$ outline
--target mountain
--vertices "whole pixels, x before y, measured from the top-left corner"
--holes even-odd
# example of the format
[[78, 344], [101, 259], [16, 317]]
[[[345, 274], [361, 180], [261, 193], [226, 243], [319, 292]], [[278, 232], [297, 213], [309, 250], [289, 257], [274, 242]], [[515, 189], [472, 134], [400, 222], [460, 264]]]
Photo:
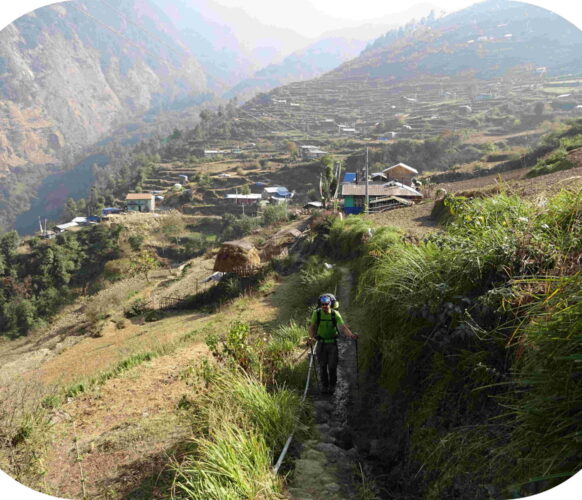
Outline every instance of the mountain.
[[[305, 47], [295, 51], [278, 63], [270, 64], [254, 73], [251, 77], [243, 79], [226, 92], [222, 97], [229, 98], [236, 96], [241, 100], [248, 98], [259, 92], [264, 92], [291, 82], [297, 82], [316, 78], [334, 69], [344, 63], [358, 56], [365, 48], [386, 31], [404, 24], [412, 19], [433, 15], [435, 8], [432, 4], [419, 4], [410, 7], [403, 11], [389, 16], [360, 24], [355, 21], [344, 21], [346, 27], [325, 32], [318, 38]], [[321, 17], [322, 22], [341, 22], [332, 18]], [[305, 16], [314, 15], [307, 12]]]
[[200, 65], [187, 49], [170, 36], [172, 29], [162, 12], [146, 0], [121, 0], [114, 6], [103, 1], [78, 0], [44, 7], [22, 17], [0, 32], [0, 108], [6, 119], [0, 134], [0, 168], [4, 171], [21, 165], [55, 163], [68, 151], [74, 151], [101, 138], [120, 123], [156, 107], [161, 108], [196, 97], [206, 90], [205, 75]]
[[328, 75], [333, 78], [387, 78], [393, 80], [406, 80], [420, 75], [451, 76], [470, 74], [478, 78], [490, 78], [503, 76], [508, 70], [518, 66], [543, 67], [552, 74], [582, 72], [582, 32], [563, 18], [545, 9], [524, 3], [502, 0], [488, 0], [442, 18], [415, 26], [407, 31], [403, 29], [390, 32], [378, 40], [358, 58], [347, 63]]
[[508, 131], [508, 123], [523, 124], [534, 123], [537, 118], [532, 116], [534, 104], [540, 103], [542, 111], [546, 105], [554, 111], [573, 114], [580, 110], [576, 106], [582, 98], [576, 89], [563, 88], [559, 81], [582, 74], [582, 32], [569, 22], [550, 11], [521, 2], [489, 0], [440, 18], [433, 15], [387, 33], [373, 42], [357, 57], [320, 77], [307, 81], [290, 83], [260, 95], [245, 104], [249, 116], [269, 116], [280, 129], [283, 123], [289, 128], [314, 132], [318, 131], [345, 135], [352, 133], [365, 137], [424, 139], [449, 131], [465, 128], [491, 132]]
[[367, 41], [342, 37], [334, 37], [317, 41], [306, 48], [295, 52], [277, 64], [271, 64], [256, 72], [253, 76], [242, 81], [223, 95], [227, 98], [236, 96], [240, 99], [261, 91], [267, 91], [287, 83], [315, 78], [335, 68], [345, 62], [357, 56], [365, 48]]
[[210, 87], [217, 92], [225, 91], [264, 66], [278, 62], [292, 52], [309, 44], [309, 39], [291, 30], [266, 25], [251, 17], [242, 9], [226, 7], [208, 0], [174, 0], [170, 2], [163, 0], [153, 0], [160, 8], [164, 10], [180, 34], [181, 38], [191, 51], [197, 57], [208, 76]]

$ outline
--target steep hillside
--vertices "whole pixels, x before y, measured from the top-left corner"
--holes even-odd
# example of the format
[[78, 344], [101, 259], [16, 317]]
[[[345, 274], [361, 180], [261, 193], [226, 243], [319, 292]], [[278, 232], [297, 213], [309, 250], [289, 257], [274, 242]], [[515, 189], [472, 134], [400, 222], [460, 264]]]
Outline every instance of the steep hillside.
[[[326, 131], [330, 134], [378, 138], [386, 141], [396, 138], [426, 138], [448, 131], [471, 129], [500, 134], [524, 130], [546, 119], [543, 110], [564, 114], [580, 113], [580, 88], [582, 33], [570, 23], [549, 11], [522, 3], [488, 1], [437, 20], [429, 18], [390, 32], [375, 42], [357, 58], [318, 78], [305, 82], [296, 82], [258, 96], [245, 107], [246, 111], [307, 132]], [[350, 134], [340, 131], [342, 125], [352, 129]]]
[[0, 32], [0, 108], [6, 117], [0, 135], [0, 166], [5, 170], [21, 165], [55, 163], [66, 152], [74, 151], [101, 138], [120, 122], [155, 107], [164, 107], [200, 94], [205, 88], [205, 76], [196, 60], [168, 34], [171, 30], [161, 12], [145, 0], [124, 0], [114, 6], [104, 2], [80, 1], [47, 6], [23, 17]]
[[359, 58], [343, 66], [329, 75], [334, 78], [379, 77], [394, 80], [403, 80], [423, 75], [448, 76], [473, 75], [479, 78], [500, 77], [515, 66], [526, 65], [535, 68], [543, 67], [551, 74], [578, 73], [582, 72], [582, 32], [561, 17], [547, 10], [520, 2], [493, 0], [488, 0], [438, 20], [415, 27], [407, 32], [397, 31], [389, 33], [377, 41]]

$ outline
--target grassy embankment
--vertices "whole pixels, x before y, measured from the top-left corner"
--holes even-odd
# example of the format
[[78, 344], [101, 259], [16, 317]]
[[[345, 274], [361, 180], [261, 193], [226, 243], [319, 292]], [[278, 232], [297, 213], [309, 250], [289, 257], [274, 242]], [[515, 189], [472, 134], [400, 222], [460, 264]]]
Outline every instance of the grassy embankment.
[[331, 251], [351, 260], [359, 275], [357, 307], [360, 313], [351, 322], [362, 333], [362, 360], [366, 373], [361, 409], [353, 423], [367, 422], [359, 428], [361, 449], [374, 438], [381, 444], [378, 459], [384, 471], [391, 471], [382, 481], [394, 491], [432, 498], [463, 496], [522, 496], [545, 490], [575, 474], [582, 464], [579, 442], [582, 389], [579, 363], [582, 335], [580, 320], [582, 310], [579, 291], [582, 287], [579, 256], [582, 249], [582, 190], [573, 187], [544, 202], [528, 203], [506, 193], [483, 199], [446, 198], [442, 208], [447, 224], [444, 232], [429, 236], [418, 244], [405, 243], [386, 227], [369, 236], [366, 220], [353, 218], [333, 221], [326, 232]]

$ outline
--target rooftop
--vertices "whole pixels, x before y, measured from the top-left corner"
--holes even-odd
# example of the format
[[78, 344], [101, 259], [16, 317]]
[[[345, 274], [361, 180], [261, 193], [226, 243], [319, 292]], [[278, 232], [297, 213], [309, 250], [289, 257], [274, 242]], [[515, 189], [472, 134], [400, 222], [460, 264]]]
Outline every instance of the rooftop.
[[[399, 196], [408, 197], [413, 196], [422, 197], [422, 194], [414, 189], [407, 186], [389, 186], [369, 184], [368, 189], [368, 194], [371, 196]], [[351, 195], [356, 196], [365, 196], [366, 190], [365, 184], [342, 184], [341, 191], [343, 196], [347, 196]]]
[[126, 196], [125, 200], [150, 200], [154, 198], [154, 195], [150, 193], [128, 193]]
[[394, 165], [383, 170], [383, 172], [388, 172], [393, 169], [398, 168], [402, 168], [411, 172], [411, 173], [418, 174], [419, 172], [415, 169], [403, 163], [399, 163], [395, 165]]

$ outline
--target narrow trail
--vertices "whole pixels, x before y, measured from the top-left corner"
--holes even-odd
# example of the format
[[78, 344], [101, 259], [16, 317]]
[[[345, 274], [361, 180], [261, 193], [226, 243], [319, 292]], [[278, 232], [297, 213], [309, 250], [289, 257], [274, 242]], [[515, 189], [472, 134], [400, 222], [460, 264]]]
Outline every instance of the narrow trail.
[[[295, 462], [295, 469], [289, 489], [292, 498], [299, 500], [338, 500], [358, 498], [358, 485], [355, 479], [359, 470], [359, 459], [348, 424], [348, 411], [356, 385], [356, 347], [354, 341], [341, 336], [338, 340], [339, 354], [338, 379], [335, 393], [331, 396], [319, 394], [316, 382], [310, 392], [315, 412], [316, 434], [312, 439], [303, 443], [300, 456]], [[346, 311], [349, 306], [350, 295], [353, 280], [350, 272], [346, 269], [342, 269], [343, 275], [337, 296], [340, 302], [341, 310]], [[343, 312], [342, 317], [349, 323]]]

